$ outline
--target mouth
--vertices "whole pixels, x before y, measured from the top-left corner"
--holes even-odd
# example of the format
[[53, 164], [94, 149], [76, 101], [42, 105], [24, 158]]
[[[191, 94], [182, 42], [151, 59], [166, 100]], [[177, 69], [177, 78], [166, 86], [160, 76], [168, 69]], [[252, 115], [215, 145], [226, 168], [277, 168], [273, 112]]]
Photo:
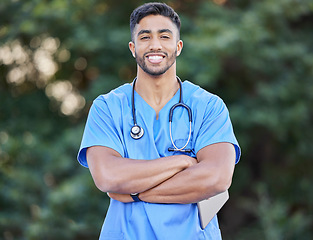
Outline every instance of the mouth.
[[149, 62], [153, 64], [157, 64], [161, 63], [166, 56], [166, 54], [160, 53], [148, 53], [150, 54], [146, 54], [145, 56]]

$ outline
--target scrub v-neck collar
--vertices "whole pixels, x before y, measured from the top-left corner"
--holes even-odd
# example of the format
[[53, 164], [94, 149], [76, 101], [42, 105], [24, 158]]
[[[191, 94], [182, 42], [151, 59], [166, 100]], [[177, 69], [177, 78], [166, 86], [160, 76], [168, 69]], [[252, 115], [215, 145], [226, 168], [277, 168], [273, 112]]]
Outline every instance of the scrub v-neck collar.
[[[145, 111], [147, 107], [149, 109], [150, 109], [151, 112], [152, 110], [155, 116], [155, 120], [159, 120], [160, 119], [160, 115], [164, 110], [168, 108], [168, 104], [169, 106], [171, 102], [172, 102], [177, 98], [177, 102], [179, 101], [179, 97], [176, 97], [180, 94], [179, 88], [174, 95], [160, 110], [158, 114], [156, 113], [155, 109], [142, 98], [136, 91], [137, 90], [134, 90], [135, 96], [135, 101], [136, 103], [136, 98], [139, 98], [141, 103], [143, 103], [145, 106]], [[173, 105], [176, 103], [171, 104]]]

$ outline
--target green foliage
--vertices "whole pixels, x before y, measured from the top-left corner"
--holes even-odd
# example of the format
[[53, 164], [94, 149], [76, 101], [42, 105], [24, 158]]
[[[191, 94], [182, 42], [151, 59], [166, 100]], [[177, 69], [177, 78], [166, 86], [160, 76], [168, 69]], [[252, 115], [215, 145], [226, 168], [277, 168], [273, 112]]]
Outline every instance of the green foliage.
[[[48, 1], [30, 0], [2, 0], [0, 4], [0, 223], [0, 239], [97, 239], [108, 205], [108, 197], [95, 188], [88, 170], [80, 166], [75, 160], [89, 107], [94, 98], [127, 81], [131, 81], [136, 73], [136, 65], [127, 47], [130, 37], [128, 26], [131, 10], [145, 1], [55, 0]], [[313, 3], [309, 0], [248, 1], [244, 0], [224, 1], [198, 1], [176, 0], [167, 2], [179, 12], [182, 20], [182, 38], [184, 42], [184, 50], [178, 60], [178, 73], [182, 79], [187, 79], [222, 97], [229, 108], [235, 132], [242, 149], [242, 158], [236, 169], [230, 194], [233, 205], [221, 212], [221, 223], [224, 239], [313, 239], [313, 195], [311, 189], [312, 182], [313, 136], [313, 94], [313, 30]]]

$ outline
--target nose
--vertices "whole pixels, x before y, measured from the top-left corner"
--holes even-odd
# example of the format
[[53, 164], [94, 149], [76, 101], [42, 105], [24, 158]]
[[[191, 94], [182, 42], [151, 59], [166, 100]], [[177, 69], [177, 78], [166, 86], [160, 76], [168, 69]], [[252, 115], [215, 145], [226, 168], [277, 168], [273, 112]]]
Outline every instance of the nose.
[[150, 44], [150, 50], [153, 51], [159, 51], [163, 48], [162, 47], [160, 40], [156, 37], [155, 37], [151, 39]]

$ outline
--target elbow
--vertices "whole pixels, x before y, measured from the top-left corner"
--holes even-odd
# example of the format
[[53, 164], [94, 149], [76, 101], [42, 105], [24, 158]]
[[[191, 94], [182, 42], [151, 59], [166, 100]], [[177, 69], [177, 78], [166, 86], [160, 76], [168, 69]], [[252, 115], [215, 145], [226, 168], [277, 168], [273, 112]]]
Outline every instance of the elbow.
[[109, 176], [106, 177], [102, 176], [100, 177], [94, 177], [94, 182], [96, 186], [100, 191], [105, 192], [119, 192], [121, 187], [117, 180]]
[[90, 172], [95, 185], [100, 191], [105, 192], [119, 192], [119, 189], [123, 187], [122, 178], [123, 180], [123, 175], [119, 173], [118, 167], [115, 166], [119, 164], [120, 155], [112, 149], [104, 147], [98, 146], [94, 146], [96, 147], [91, 147], [87, 149], [86, 156]]
[[215, 188], [217, 194], [220, 193], [221, 193], [229, 189], [232, 183], [232, 179], [234, 171], [233, 165], [228, 168], [225, 168], [219, 169], [216, 173], [213, 178], [214, 178]]
[[220, 180], [220, 181], [217, 185], [217, 189], [215, 190], [219, 193], [223, 192], [229, 189], [231, 185], [232, 181], [232, 180], [230, 177], [229, 179], [224, 179]]
[[95, 179], [94, 177], [94, 181], [95, 185], [100, 191], [105, 192], [110, 192], [112, 188], [112, 184], [104, 179], [102, 178], [97, 178]]
[[210, 179], [211, 180], [206, 181], [207, 183], [205, 187], [205, 189], [206, 190], [202, 189], [207, 192], [206, 197], [207, 198], [214, 196], [223, 192], [224, 192], [230, 188], [232, 181], [232, 176], [219, 175], [215, 175], [212, 180], [212, 175]]
[[108, 184], [96, 183], [95, 184], [98, 189], [99, 190], [103, 192], [113, 192], [110, 190], [110, 186]]
[[232, 176], [218, 176], [215, 185], [215, 190], [216, 194], [222, 193], [223, 192], [229, 189], [231, 185], [232, 181]]

